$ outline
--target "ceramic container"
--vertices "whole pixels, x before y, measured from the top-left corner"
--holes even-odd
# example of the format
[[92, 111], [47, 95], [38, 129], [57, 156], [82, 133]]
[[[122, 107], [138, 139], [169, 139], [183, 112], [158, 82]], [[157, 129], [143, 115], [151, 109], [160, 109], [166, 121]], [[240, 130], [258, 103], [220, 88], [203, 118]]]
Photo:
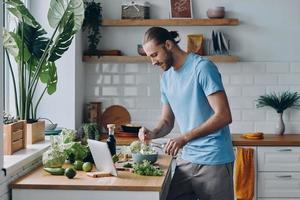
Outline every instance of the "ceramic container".
[[207, 17], [210, 18], [224, 18], [225, 16], [225, 7], [218, 6], [218, 7], [211, 8], [207, 10]]

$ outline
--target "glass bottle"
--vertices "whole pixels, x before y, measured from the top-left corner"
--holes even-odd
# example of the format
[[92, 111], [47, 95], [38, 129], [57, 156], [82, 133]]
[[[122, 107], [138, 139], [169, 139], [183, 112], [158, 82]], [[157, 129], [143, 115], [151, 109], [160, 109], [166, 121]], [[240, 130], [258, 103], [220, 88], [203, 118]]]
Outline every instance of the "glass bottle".
[[109, 131], [108, 139], [107, 140], [107, 144], [109, 148], [110, 152], [112, 156], [116, 154], [116, 141], [114, 136], [115, 124], [107, 124], [107, 127]]

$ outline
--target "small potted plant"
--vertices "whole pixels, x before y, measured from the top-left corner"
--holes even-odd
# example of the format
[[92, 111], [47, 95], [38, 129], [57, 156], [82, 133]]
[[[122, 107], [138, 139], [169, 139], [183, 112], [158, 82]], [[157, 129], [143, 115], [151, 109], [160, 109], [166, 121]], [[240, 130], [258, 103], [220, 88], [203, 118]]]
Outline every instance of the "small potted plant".
[[260, 96], [257, 100], [257, 108], [264, 107], [270, 107], [274, 109], [275, 109], [279, 116], [279, 120], [276, 129], [276, 133], [282, 135], [283, 135], [285, 131], [285, 127], [283, 119], [283, 112], [288, 108], [295, 107], [299, 107], [300, 105], [300, 94], [296, 92], [284, 91], [285, 92], [278, 93], [272, 92], [272, 93]]
[[99, 140], [100, 140], [100, 134], [99, 127], [97, 123], [86, 123], [84, 124], [83, 125], [83, 130], [88, 139]]
[[19, 121], [9, 114], [4, 112], [3, 115], [3, 120], [4, 146], [4, 155], [11, 155], [15, 152], [26, 147], [26, 130], [25, 121], [23, 120], [19, 120]]
[[100, 3], [97, 3], [93, 0], [92, 1], [88, 1], [84, 2], [85, 7], [83, 24], [82, 26], [84, 31], [87, 30], [88, 38], [88, 48], [84, 53], [84, 55], [90, 55], [88, 56], [96, 55], [100, 55], [99, 50], [98, 52], [97, 47], [100, 41], [101, 35], [100, 30], [100, 26], [102, 22], [102, 8]]

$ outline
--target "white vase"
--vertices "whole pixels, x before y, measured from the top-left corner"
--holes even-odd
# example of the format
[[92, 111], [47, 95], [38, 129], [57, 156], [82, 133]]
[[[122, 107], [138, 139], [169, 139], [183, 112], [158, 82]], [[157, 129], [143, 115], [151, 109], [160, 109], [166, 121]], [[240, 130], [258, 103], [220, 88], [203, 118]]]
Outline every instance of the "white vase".
[[283, 135], [285, 131], [285, 125], [283, 119], [283, 113], [277, 113], [278, 115], [278, 120], [276, 125], [275, 132], [276, 134]]

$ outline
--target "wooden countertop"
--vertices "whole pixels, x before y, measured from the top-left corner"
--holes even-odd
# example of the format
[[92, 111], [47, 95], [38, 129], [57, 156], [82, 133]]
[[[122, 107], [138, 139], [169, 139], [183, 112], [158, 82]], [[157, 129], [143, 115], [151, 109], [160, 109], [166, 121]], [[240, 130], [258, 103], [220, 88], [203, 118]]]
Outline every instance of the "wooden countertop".
[[166, 179], [166, 175], [170, 173], [170, 168], [172, 161], [172, 157], [165, 155], [159, 155], [158, 162], [161, 168], [164, 172], [164, 176], [143, 176], [135, 174], [130, 172], [124, 171], [118, 171], [118, 177], [110, 177], [92, 178], [87, 176], [85, 172], [81, 171], [77, 171], [77, 174], [74, 179], [69, 179], [65, 176], [57, 176], [51, 175], [44, 171], [42, 167], [40, 167], [23, 177], [12, 183], [11, 186], [14, 189], [52, 189], [75, 190], [107, 190], [130, 191], [161, 191], [165, 183]]
[[[242, 134], [231, 134], [232, 140], [234, 146], [300, 146], [300, 134], [285, 134], [281, 136], [277, 134], [264, 134], [264, 139], [257, 140], [251, 139], [246, 139], [242, 137]], [[133, 141], [139, 139], [136, 137], [116, 137], [117, 144], [120, 145], [128, 145]]]
[[232, 141], [234, 146], [300, 146], [300, 134], [285, 134], [282, 136], [281, 136], [277, 134], [264, 134], [264, 139], [254, 140], [256, 139], [246, 139], [242, 137], [242, 134], [232, 134]]

